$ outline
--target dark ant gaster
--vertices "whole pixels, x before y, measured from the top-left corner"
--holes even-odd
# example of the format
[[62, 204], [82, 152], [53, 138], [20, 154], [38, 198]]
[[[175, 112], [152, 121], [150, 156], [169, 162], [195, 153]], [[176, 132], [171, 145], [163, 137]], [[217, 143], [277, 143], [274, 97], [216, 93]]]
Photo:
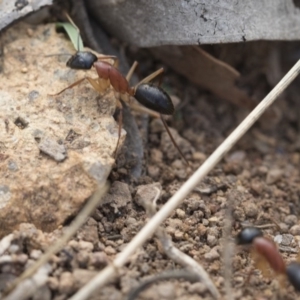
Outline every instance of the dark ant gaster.
[[294, 287], [298, 291], [300, 291], [300, 263], [296, 261], [292, 262], [286, 266], [285, 262], [282, 257], [277, 248], [275, 243], [271, 240], [267, 238], [263, 237], [263, 233], [257, 228], [253, 227], [249, 227], [242, 230], [237, 236], [236, 240], [238, 245], [251, 245], [256, 253], [263, 259], [268, 262], [269, 266], [278, 274], [286, 275], [288, 280]]
[[[118, 61], [116, 57], [112, 56], [97, 56], [93, 53], [89, 51], [78, 51], [67, 61], [67, 66], [73, 69], [87, 70], [95, 67], [98, 77], [95, 79], [87, 76], [75, 82], [52, 96], [62, 94], [66, 90], [72, 88], [87, 79], [94, 89], [100, 93], [105, 92], [111, 85], [114, 90], [122, 95], [132, 96], [140, 103], [147, 108], [159, 113], [162, 121], [173, 143], [186, 163], [188, 163], [172, 136], [164, 119], [162, 114], [171, 115], [174, 113], [174, 106], [168, 94], [161, 88], [150, 83], [149, 82], [159, 75], [163, 73], [163, 68], [156, 71], [145, 78], [136, 85], [132, 87], [129, 84], [129, 80], [137, 65], [136, 61], [125, 78], [117, 68]], [[69, 17], [67, 16], [69, 20], [78, 31], [79, 33], [79, 30]], [[120, 101], [118, 101], [117, 106], [122, 110], [122, 105]], [[121, 120], [119, 123], [119, 137], [120, 139], [121, 125]], [[114, 64], [110, 64], [107, 60], [114, 60]], [[118, 143], [116, 149], [118, 149]]]
[[293, 262], [292, 262], [287, 266], [286, 271], [289, 282], [292, 284], [297, 291], [300, 291], [300, 263], [295, 261]]

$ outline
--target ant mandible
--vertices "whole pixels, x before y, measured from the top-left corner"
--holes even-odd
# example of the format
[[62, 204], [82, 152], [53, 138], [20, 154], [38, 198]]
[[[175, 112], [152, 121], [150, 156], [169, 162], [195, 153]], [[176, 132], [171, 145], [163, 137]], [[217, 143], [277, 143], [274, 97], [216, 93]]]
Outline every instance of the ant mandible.
[[267, 261], [270, 267], [278, 274], [286, 275], [288, 280], [294, 287], [298, 291], [300, 291], [300, 263], [295, 261], [286, 266], [286, 265], [274, 242], [269, 239], [264, 237], [262, 232], [260, 229], [253, 227], [244, 228], [237, 236], [236, 239], [238, 245], [252, 245], [257, 254], [259, 254], [263, 259]]
[[[94, 67], [99, 77], [95, 79], [87, 76], [75, 82], [52, 96], [58, 95], [62, 93], [66, 90], [72, 88], [85, 80], [87, 80], [98, 93], [104, 93], [111, 85], [114, 90], [122, 95], [132, 96], [142, 105], [160, 114], [160, 117], [174, 145], [187, 165], [189, 165], [185, 157], [176, 143], [162, 115], [172, 115], [174, 112], [174, 106], [170, 97], [161, 87], [148, 83], [163, 72], [163, 68], [156, 71], [145, 78], [133, 87], [129, 86], [129, 80], [137, 65], [135, 61], [126, 77], [123, 76], [117, 68], [118, 62], [117, 58], [114, 56], [103, 55], [105, 56], [97, 56], [93, 53], [89, 51], [78, 51], [68, 60], [66, 65], [72, 69], [88, 70]], [[79, 30], [67, 14], [67, 17], [73, 26], [79, 31]], [[117, 101], [117, 106], [122, 110], [122, 105], [120, 101]], [[119, 138], [120, 140], [121, 124], [121, 120], [120, 118], [119, 129]], [[113, 64], [110, 64], [107, 60], [114, 60]], [[116, 152], [118, 148], [119, 140], [118, 140]]]

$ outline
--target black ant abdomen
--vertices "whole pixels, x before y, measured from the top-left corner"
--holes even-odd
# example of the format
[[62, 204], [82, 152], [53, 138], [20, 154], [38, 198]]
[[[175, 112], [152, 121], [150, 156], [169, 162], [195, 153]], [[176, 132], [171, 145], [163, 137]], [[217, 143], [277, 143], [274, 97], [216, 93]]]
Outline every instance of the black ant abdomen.
[[152, 85], [152, 84], [145, 83], [137, 86], [135, 92], [134, 96], [138, 102], [139, 102], [146, 107], [155, 111], [162, 114], [168, 115], [172, 115], [174, 112], [174, 106], [170, 97], [163, 89], [157, 86]]
[[290, 283], [292, 284], [297, 291], [300, 291], [300, 263], [298, 262], [291, 262], [286, 268], [286, 273]]
[[253, 227], [248, 227], [244, 229], [236, 236], [237, 244], [241, 245], [252, 244], [253, 240], [258, 237], [262, 237], [263, 235], [262, 231], [260, 229]]
[[75, 54], [71, 56], [71, 58], [67, 61], [66, 65], [72, 69], [88, 70], [92, 68], [93, 64], [98, 60], [97, 56], [91, 52], [85, 51], [80, 51]]

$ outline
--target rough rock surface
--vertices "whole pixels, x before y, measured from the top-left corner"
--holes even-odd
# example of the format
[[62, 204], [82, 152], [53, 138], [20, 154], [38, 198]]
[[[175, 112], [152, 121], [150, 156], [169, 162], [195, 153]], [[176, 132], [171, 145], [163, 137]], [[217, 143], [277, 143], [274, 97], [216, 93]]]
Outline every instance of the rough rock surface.
[[[3, 71], [0, 75], [1, 88], [0, 93], [0, 197], [0, 236], [6, 234], [22, 222], [29, 222], [46, 232], [55, 229], [71, 216], [75, 215], [84, 202], [94, 191], [97, 183], [105, 182], [114, 161], [113, 157], [118, 137], [118, 127], [112, 116], [115, 108], [115, 101], [113, 93], [108, 93], [104, 99], [85, 82], [57, 96], [51, 96], [85, 75], [83, 71], [71, 70], [64, 65], [69, 56], [58, 56], [44, 57], [48, 54], [74, 53], [73, 46], [63, 34], [56, 34], [54, 25], [34, 27], [21, 24], [8, 31], [4, 37], [5, 46]], [[121, 143], [126, 135], [122, 132]]]

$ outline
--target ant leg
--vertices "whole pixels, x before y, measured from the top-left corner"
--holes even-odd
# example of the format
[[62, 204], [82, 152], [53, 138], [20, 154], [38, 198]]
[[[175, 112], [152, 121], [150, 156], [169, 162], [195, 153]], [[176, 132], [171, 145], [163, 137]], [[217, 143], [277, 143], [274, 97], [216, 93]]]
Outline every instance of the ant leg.
[[65, 88], [59, 92], [55, 94], [49, 94], [49, 96], [55, 96], [59, 95], [68, 89], [70, 89], [77, 85], [78, 85], [85, 80], [88, 80], [94, 89], [100, 93], [104, 92], [109, 86], [109, 81], [97, 78], [98, 79], [94, 79], [90, 77], [85, 77], [73, 83]]
[[114, 63], [112, 65], [113, 67], [118, 68], [119, 62], [118, 58], [115, 56], [106, 55], [102, 56], [98, 56], [97, 59], [99, 60], [103, 60], [110, 59], [114, 61]]
[[90, 77], [86, 77], [86, 78], [95, 90], [100, 94], [107, 90], [109, 88], [110, 84], [109, 80], [103, 79], [98, 78], [94, 79]]
[[147, 76], [147, 77], [142, 80], [137, 84], [136, 83], [135, 88], [139, 86], [140, 84], [147, 83], [153, 80], [154, 78], [158, 76], [164, 72], [164, 70], [165, 69], [161, 68], [160, 69]]
[[[127, 82], [129, 82], [132, 76], [132, 75], [136, 68], [138, 64], [137, 61], [135, 61], [128, 72], [125, 78], [126, 78]], [[132, 105], [132, 99], [130, 97], [131, 94], [130, 93], [128, 94], [123, 94], [122, 96], [122, 100], [130, 105]]]
[[126, 76], [126, 80], [129, 82], [132, 76], [132, 75], [136, 68], [138, 64], [137, 60], [136, 62], [135, 60], [133, 64], [131, 67]]
[[167, 132], [172, 142], [178, 151], [180, 155], [187, 165], [188, 166], [190, 166], [188, 161], [186, 159], [179, 147], [175, 141], [167, 125], [165, 120], [164, 119], [162, 114], [160, 114], [160, 117]]
[[116, 159], [117, 154], [120, 140], [121, 136], [122, 127], [123, 121], [123, 109], [122, 104], [118, 99], [117, 104], [118, 109], [119, 107], [118, 122], [118, 138], [116, 148], [115, 147], [114, 159]]
[[78, 85], [82, 82], [88, 78], [86, 77], [83, 78], [73, 83], [65, 88], [59, 92], [54, 94], [47, 94], [50, 96], [55, 96], [59, 95], [68, 89], [70, 89], [77, 85]]
[[134, 102], [130, 103], [129, 103], [131, 108], [138, 112], [147, 114], [155, 118], [160, 118], [160, 114], [152, 110], [138, 104]]

